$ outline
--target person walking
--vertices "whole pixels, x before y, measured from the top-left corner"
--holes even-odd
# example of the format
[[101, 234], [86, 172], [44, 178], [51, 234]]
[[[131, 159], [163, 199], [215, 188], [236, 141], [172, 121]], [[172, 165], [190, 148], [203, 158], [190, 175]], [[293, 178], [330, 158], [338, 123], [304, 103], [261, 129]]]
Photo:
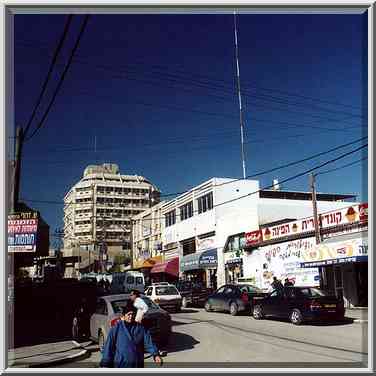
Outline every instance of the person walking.
[[154, 345], [149, 332], [142, 324], [135, 322], [135, 317], [137, 310], [134, 306], [133, 300], [128, 299], [122, 310], [121, 320], [118, 321], [115, 326], [111, 328], [104, 346], [102, 356], [100, 363], [100, 367], [115, 368], [144, 368], [144, 349], [152, 355], [155, 363], [161, 366], [163, 361], [156, 346]]
[[283, 286], [281, 281], [276, 278], [278, 277], [274, 276], [273, 278], [273, 282], [271, 284], [271, 288], [272, 286], [273, 290], [277, 290], [278, 294], [282, 294], [283, 290]]
[[130, 298], [134, 305], [134, 306], [137, 310], [137, 312], [135, 320], [136, 322], [141, 323], [143, 318], [145, 314], [148, 310], [148, 306], [140, 296], [140, 292], [137, 290], [132, 290], [130, 294]]
[[287, 277], [284, 282], [284, 287], [290, 287], [294, 286], [294, 285]]

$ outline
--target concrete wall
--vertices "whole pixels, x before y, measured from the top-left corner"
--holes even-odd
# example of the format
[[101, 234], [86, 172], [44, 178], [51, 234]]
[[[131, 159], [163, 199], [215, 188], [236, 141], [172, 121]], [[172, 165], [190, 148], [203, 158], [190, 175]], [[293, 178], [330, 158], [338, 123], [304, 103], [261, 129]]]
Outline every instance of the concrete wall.
[[[258, 203], [259, 219], [260, 226], [261, 225], [285, 218], [294, 218], [298, 219], [313, 216], [313, 210], [312, 201], [298, 200], [275, 199], [265, 198], [261, 198]], [[357, 203], [324, 201], [318, 201], [317, 204], [318, 214], [337, 209], [348, 207], [353, 204]]]

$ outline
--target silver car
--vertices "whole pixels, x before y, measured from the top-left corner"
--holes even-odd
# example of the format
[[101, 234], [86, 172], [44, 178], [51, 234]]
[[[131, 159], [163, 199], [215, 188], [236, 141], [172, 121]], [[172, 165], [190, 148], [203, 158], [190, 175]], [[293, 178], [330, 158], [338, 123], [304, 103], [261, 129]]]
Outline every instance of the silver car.
[[[122, 308], [126, 303], [129, 298], [130, 294], [120, 294], [116, 295], [110, 295], [99, 297], [97, 300], [95, 310], [90, 319], [90, 335], [92, 340], [97, 341], [101, 350], [102, 350], [108, 334], [112, 326], [116, 325], [117, 321], [120, 319]], [[145, 313], [142, 324], [149, 329], [153, 342], [159, 346], [167, 345], [171, 332], [171, 318], [168, 312], [167, 312], [162, 309], [151, 300], [143, 295], [140, 296], [148, 306], [149, 310]]]

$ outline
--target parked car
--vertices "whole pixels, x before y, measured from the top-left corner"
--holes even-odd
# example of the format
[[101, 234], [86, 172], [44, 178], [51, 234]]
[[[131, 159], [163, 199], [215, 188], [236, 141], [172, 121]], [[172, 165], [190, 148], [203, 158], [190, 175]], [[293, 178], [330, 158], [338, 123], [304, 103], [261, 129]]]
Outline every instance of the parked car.
[[268, 296], [261, 300], [254, 306], [253, 315], [255, 319], [261, 319], [270, 316], [282, 318], [288, 318], [293, 324], [298, 325], [306, 321], [311, 321], [325, 319], [333, 319], [340, 320], [344, 318], [345, 310], [343, 300], [339, 299], [335, 296], [329, 294], [317, 288], [309, 287], [286, 287], [279, 292], [276, 290], [267, 295]]
[[[129, 294], [120, 294], [116, 295], [109, 295], [98, 298], [96, 304], [94, 313], [90, 316], [90, 333], [91, 339], [98, 342], [100, 349], [102, 349], [105, 343], [110, 328], [114, 326], [120, 318], [122, 307], [125, 306], [127, 299], [129, 299]], [[150, 309], [144, 314], [143, 322], [144, 326], [149, 329], [153, 340], [158, 345], [167, 345], [171, 332], [171, 318], [168, 312], [167, 312], [162, 309], [151, 300], [143, 295], [140, 295]]]
[[153, 284], [146, 289], [145, 294], [147, 296], [162, 308], [168, 310], [174, 310], [177, 312], [181, 310], [182, 302], [182, 297], [181, 295], [174, 285], [163, 283], [165, 284]]
[[212, 311], [225, 311], [229, 312], [234, 316], [241, 312], [251, 313], [254, 305], [254, 301], [259, 298], [263, 298], [265, 294], [262, 290], [254, 286], [247, 284], [228, 284], [221, 287], [214, 293], [209, 296], [204, 307], [207, 312]]
[[185, 308], [190, 305], [195, 306], [199, 306], [203, 307], [209, 295], [213, 293], [213, 289], [205, 287], [201, 284], [188, 281], [178, 281], [175, 285], [179, 292], [182, 297], [182, 307]]

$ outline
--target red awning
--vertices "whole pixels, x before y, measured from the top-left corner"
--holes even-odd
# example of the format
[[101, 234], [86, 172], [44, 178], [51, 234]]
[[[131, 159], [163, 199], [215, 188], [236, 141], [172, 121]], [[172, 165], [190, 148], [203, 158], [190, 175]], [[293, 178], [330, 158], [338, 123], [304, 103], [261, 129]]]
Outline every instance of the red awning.
[[165, 273], [170, 274], [174, 276], [178, 276], [179, 274], [179, 258], [177, 257], [163, 263], [159, 263], [154, 265], [150, 272], [151, 274], [160, 273]]

